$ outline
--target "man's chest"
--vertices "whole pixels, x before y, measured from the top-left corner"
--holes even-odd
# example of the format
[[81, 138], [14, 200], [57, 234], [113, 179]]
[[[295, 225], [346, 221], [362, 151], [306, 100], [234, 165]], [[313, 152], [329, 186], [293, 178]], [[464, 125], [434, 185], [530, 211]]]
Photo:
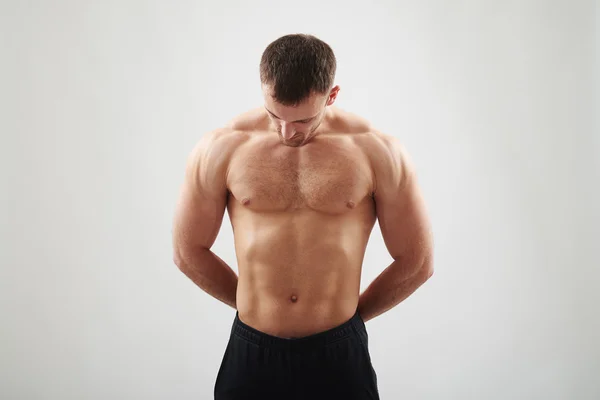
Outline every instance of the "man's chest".
[[279, 211], [306, 208], [331, 214], [341, 214], [354, 208], [372, 192], [372, 175], [370, 167], [362, 152], [347, 146], [316, 146], [303, 149], [255, 146], [240, 152], [231, 163], [228, 176], [228, 187], [236, 202], [241, 205], [257, 211]]

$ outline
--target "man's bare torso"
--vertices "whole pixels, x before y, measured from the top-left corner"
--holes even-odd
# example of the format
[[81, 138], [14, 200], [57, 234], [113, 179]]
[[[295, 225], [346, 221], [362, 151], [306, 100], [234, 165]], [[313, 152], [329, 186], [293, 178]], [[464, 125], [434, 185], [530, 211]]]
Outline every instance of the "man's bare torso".
[[233, 228], [239, 275], [237, 294], [237, 308], [241, 321], [257, 329], [279, 337], [300, 337], [329, 329], [350, 319], [358, 305], [362, 263], [368, 239], [376, 220], [373, 193], [374, 178], [368, 149], [376, 139], [364, 120], [332, 107], [321, 132], [304, 145], [295, 148], [282, 144], [276, 132], [269, 129], [268, 117], [264, 109], [253, 110], [237, 118], [231, 125], [232, 144], [235, 148], [228, 162], [226, 183], [228, 191], [227, 208]]

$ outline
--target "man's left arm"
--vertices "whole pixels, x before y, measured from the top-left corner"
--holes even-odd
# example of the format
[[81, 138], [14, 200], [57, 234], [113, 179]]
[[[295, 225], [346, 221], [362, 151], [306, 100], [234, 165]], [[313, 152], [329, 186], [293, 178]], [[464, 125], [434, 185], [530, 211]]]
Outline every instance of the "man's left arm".
[[394, 261], [374, 280], [360, 296], [358, 308], [359, 313], [365, 322], [391, 309], [407, 298], [433, 275], [433, 244], [428, 217], [414, 171], [408, 156], [398, 140], [391, 136], [378, 134], [378, 157], [374, 157], [373, 166], [375, 178], [374, 197], [377, 217], [385, 244]]

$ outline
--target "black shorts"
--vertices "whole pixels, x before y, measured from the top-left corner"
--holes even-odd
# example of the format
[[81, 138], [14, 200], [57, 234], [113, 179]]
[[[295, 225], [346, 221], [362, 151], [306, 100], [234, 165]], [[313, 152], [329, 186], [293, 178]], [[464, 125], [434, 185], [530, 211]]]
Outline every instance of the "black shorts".
[[379, 399], [376, 374], [371, 362], [368, 346], [368, 336], [364, 322], [357, 311], [351, 319], [339, 326], [326, 331], [305, 337], [289, 339], [272, 336], [257, 330], [243, 323], [236, 312], [229, 341], [215, 382], [214, 391], [215, 400], [271, 400], [318, 400], [322, 399], [365, 400]]

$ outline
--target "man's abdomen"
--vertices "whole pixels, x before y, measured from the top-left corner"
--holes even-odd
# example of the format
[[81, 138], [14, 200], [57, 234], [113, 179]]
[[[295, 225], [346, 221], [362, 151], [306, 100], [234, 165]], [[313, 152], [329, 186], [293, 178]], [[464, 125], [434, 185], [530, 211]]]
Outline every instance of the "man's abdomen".
[[237, 297], [237, 310], [242, 321], [258, 330], [275, 336], [291, 338], [305, 336], [324, 331], [339, 325], [354, 315], [358, 303], [362, 262], [369, 234], [374, 222], [359, 210], [344, 216], [329, 216], [307, 211], [297, 211], [270, 215], [249, 213], [245, 215], [237, 214], [238, 219], [233, 218], [239, 274]]
[[[261, 277], [262, 284], [254, 284], [240, 276], [237, 293], [237, 308], [241, 320], [245, 323], [260, 331], [275, 336], [286, 338], [295, 338], [302, 337], [327, 330], [349, 319], [355, 311], [358, 303], [359, 285], [354, 277], [348, 277], [345, 282], [341, 282], [332, 280], [322, 281], [318, 287], [311, 283], [312, 287], [299, 281], [293, 286], [283, 280], [279, 283], [276, 279]], [[266, 287], [265, 283], [271, 287]]]

